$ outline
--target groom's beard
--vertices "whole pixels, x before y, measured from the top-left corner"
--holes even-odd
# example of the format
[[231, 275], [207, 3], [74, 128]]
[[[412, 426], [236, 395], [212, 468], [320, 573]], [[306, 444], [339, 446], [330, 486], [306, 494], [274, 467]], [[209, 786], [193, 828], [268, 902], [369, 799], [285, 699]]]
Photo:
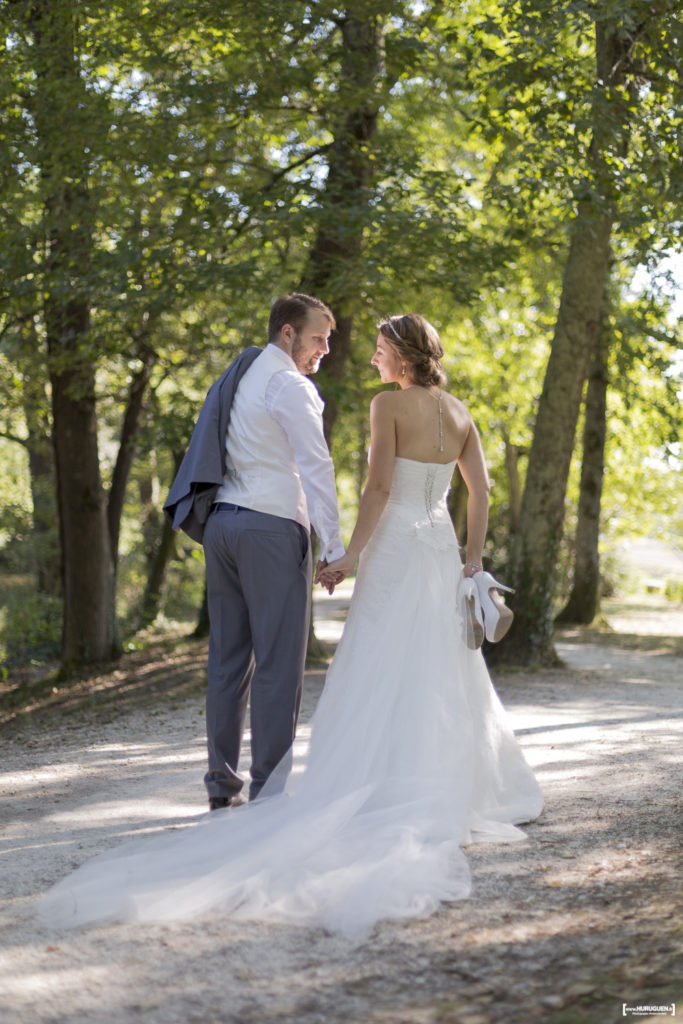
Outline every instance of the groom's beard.
[[300, 372], [305, 375], [316, 373], [320, 364], [321, 356], [307, 354], [303, 350], [303, 343], [301, 342], [300, 335], [296, 334], [294, 340], [292, 350], [292, 358]]

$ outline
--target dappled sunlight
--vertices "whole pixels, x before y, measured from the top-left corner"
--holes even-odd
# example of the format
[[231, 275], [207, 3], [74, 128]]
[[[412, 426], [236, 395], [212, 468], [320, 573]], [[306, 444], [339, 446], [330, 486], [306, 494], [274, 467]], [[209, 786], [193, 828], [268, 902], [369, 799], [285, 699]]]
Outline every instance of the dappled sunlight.
[[[93, 748], [83, 752], [83, 760], [76, 762], [60, 762], [56, 764], [18, 772], [0, 772], [0, 786], [9, 788], [15, 791], [28, 791], [54, 783], [62, 785], [69, 780], [85, 776], [95, 776], [109, 773], [112, 769], [124, 767], [129, 770], [144, 767], [154, 769], [176, 764], [180, 768], [202, 763], [206, 761], [205, 744], [195, 752], [185, 752], [177, 754], [164, 754], [165, 745], [158, 744], [156, 750], [144, 745], [133, 747], [123, 743], [102, 748]], [[121, 756], [111, 756], [117, 751]]]
[[[93, 754], [99, 756], [103, 754], [113, 754], [120, 753], [129, 757], [142, 755], [147, 756], [158, 756], [155, 752], [167, 749], [167, 744], [162, 741], [149, 741], [142, 743], [121, 742], [104, 744], [99, 744], [85, 750], [83, 754]], [[173, 754], [159, 759], [161, 761], [169, 761], [173, 759]], [[198, 735], [197, 742], [204, 743], [204, 737]], [[124, 760], [120, 757], [119, 761]]]
[[[44, 879], [55, 881], [89, 856], [112, 848], [134, 837], [185, 828], [209, 812], [203, 778], [206, 766], [206, 742], [203, 729], [183, 740], [116, 736], [116, 726], [111, 726], [101, 742], [78, 749], [63, 760], [24, 769], [11, 768], [0, 774], [0, 813], [11, 808], [16, 819], [3, 832], [0, 842], [0, 861], [6, 865], [20, 855], [36, 865], [25, 885], [32, 895], [44, 888]], [[301, 773], [310, 738], [310, 723], [300, 725], [294, 747], [295, 773]], [[248, 784], [251, 733], [246, 727], [239, 770]], [[159, 722], [159, 729], [173, 737], [172, 722]], [[32, 837], [27, 843], [27, 827]], [[148, 726], [157, 724], [148, 719]]]
[[[680, 1001], [680, 764], [683, 672], [682, 427], [680, 3], [637, 3], [295, 3], [41, 2], [3, 4], [0, 375], [0, 727], [4, 741], [0, 780], [0, 1024], [617, 1024], [627, 1004]], [[211, 503], [225, 496], [239, 500], [231, 525], [244, 520], [244, 505], [295, 518], [313, 527], [310, 555], [348, 543], [361, 578], [353, 662], [332, 681], [300, 799], [208, 812], [206, 724], [222, 750], [220, 696], [206, 709], [209, 593], [213, 675], [244, 661], [225, 633], [272, 638], [297, 616], [283, 585], [281, 625], [260, 621], [260, 603], [278, 575], [273, 517], [251, 513], [235, 553], [247, 607], [229, 597], [237, 578], [196, 526], [221, 529]], [[458, 544], [472, 571], [485, 561], [509, 585], [515, 620], [503, 644], [465, 652]], [[478, 807], [506, 818], [537, 813], [542, 800], [513, 739], [485, 702], [483, 659], [489, 659], [510, 723], [542, 789], [545, 806], [520, 842], [469, 845], [472, 897], [441, 906], [443, 894], [468, 895], [459, 843]], [[201, 919], [74, 928], [80, 901], [71, 871], [134, 837], [135, 856], [81, 873], [100, 908], [115, 904], [120, 880], [131, 915], [211, 907]], [[339, 902], [338, 920], [388, 905], [421, 919], [387, 920], [353, 940], [315, 928], [266, 922], [292, 896], [304, 909]], [[323, 667], [342, 636], [355, 580], [347, 577], [331, 596], [316, 585], [310, 662]], [[306, 676], [292, 772], [305, 772], [311, 720], [326, 675], [322, 667]], [[254, 735], [280, 730], [281, 664], [275, 663]], [[264, 346], [262, 387], [223, 372], [246, 345]], [[335, 309], [308, 313], [298, 300], [268, 311], [277, 293], [309, 288]], [[35, 899], [63, 879], [64, 917], [38, 916]], [[504, 624], [480, 575], [488, 635]], [[252, 736], [247, 729], [236, 770], [249, 790]], [[551, 618], [589, 618], [599, 597], [594, 625], [562, 627]], [[291, 366], [265, 387], [272, 353]], [[425, 331], [399, 310], [420, 309], [436, 326]], [[137, 865], [150, 888], [130, 897]], [[253, 906], [259, 921], [236, 919]]]
[[606, 619], [610, 627], [617, 633], [623, 632], [656, 636], [676, 635], [683, 636], [683, 610], [670, 603], [653, 601], [648, 607], [648, 601], [639, 595], [638, 599], [631, 602], [611, 602], [606, 613]]
[[[457, 973], [468, 956], [513, 957], [530, 964], [554, 949], [583, 949], [598, 941], [619, 949], [625, 929], [665, 923], [670, 903], [660, 849], [671, 840], [675, 808], [665, 795], [678, 753], [676, 733], [682, 719], [674, 671], [681, 659], [655, 652], [616, 652], [596, 644], [579, 667], [535, 673], [501, 673], [497, 685], [517, 736], [543, 790], [547, 806], [537, 821], [521, 825], [527, 838], [517, 843], [474, 843], [465, 848], [473, 879], [472, 899], [447, 905], [425, 922], [381, 923], [370, 941], [375, 952], [380, 942], [408, 964], [426, 955]], [[2, 872], [11, 886], [4, 913], [27, 922], [34, 898], [85, 861], [131, 840], [191, 828], [208, 813], [203, 782], [206, 757], [203, 715], [191, 700], [177, 710], [159, 706], [96, 725], [95, 742], [91, 722], [28, 735], [25, 748], [19, 738], [0, 778], [0, 812], [9, 821], [0, 838]], [[279, 941], [308, 959], [313, 948], [328, 965], [324, 992], [331, 1001], [348, 993], [348, 942], [316, 932], [211, 916], [171, 926], [103, 926], [59, 934], [30, 924], [15, 933], [16, 946], [0, 958], [0, 970], [10, 976], [12, 1004], [68, 1006], [90, 1020], [104, 1004], [118, 1020], [138, 1013], [191, 1019], [196, 1007], [204, 1007], [206, 957], [234, 962], [235, 948], [245, 949], [238, 984], [265, 989], [298, 1019], [297, 998], [307, 996], [306, 972], [297, 978], [272, 951]], [[295, 772], [303, 769], [311, 732], [310, 720], [326, 676], [324, 670], [307, 673], [301, 717], [294, 748]], [[239, 771], [248, 779], [251, 734], [246, 729]], [[659, 889], [643, 908], [637, 894], [652, 888], [654, 871]], [[342, 612], [330, 606], [330, 618], [340, 625]], [[653, 812], [646, 821], [641, 814], [644, 800]], [[173, 971], [182, 973], [182, 989], [176, 985]]]
[[158, 705], [163, 701], [172, 706], [180, 699], [186, 699], [201, 692], [206, 680], [207, 643], [184, 633], [179, 636], [163, 636], [150, 639], [139, 649], [125, 653], [115, 665], [99, 667], [89, 675], [78, 675], [56, 682], [49, 671], [27, 676], [21, 670], [0, 681], [0, 695], [3, 699], [0, 709], [0, 723], [23, 722], [29, 723], [45, 714], [81, 712], [91, 717], [95, 723], [144, 703], [148, 705], [150, 716], [159, 715]]
[[[57, 964], [53, 969], [31, 970], [25, 971], [13, 969], [11, 975], [6, 975], [2, 987], [9, 997], [21, 997], [22, 1000], [49, 996], [50, 1002], [71, 991], [88, 991], [92, 993], [89, 1001], [96, 1005], [100, 998], [98, 991], [103, 983], [109, 980], [112, 972], [110, 965], [84, 965], [80, 963], [73, 967]], [[24, 952], [28, 959], [32, 959], [31, 955], [34, 951], [30, 947]], [[0, 956], [0, 968], [3, 961]]]
[[601, 674], [618, 673], [623, 682], [635, 685], [645, 683], [658, 685], [667, 679], [673, 682], [680, 679], [680, 654], [655, 645], [648, 648], [644, 643], [635, 649], [617, 634], [611, 634], [608, 641], [602, 638], [601, 642], [592, 642], [580, 637], [572, 641], [566, 637], [557, 641], [555, 645], [559, 655], [568, 666], [578, 671], [584, 670], [599, 679]]
[[[643, 703], [639, 676], [635, 687], [630, 681], [619, 681], [619, 699], [604, 699], [599, 685], [593, 687], [594, 695], [587, 696], [584, 687], [574, 687], [570, 694], [565, 686], [554, 693], [552, 703], [547, 704], [547, 692], [539, 692], [539, 705], [529, 713], [527, 705], [518, 705], [509, 710], [512, 723], [527, 758], [537, 774], [544, 791], [555, 785], [585, 785], [588, 781], [597, 793], [603, 780], [613, 786], [646, 789], [655, 784], [651, 774], [653, 766], [646, 762], [655, 744], [660, 764], [672, 760], [676, 753], [676, 733], [683, 724], [683, 711], [667, 708], [665, 717], [660, 705]], [[617, 752], [612, 746], [617, 736], [621, 738]], [[623, 770], [630, 765], [634, 767], [633, 775]], [[622, 776], [615, 781], [614, 772]]]
[[62, 783], [85, 773], [91, 769], [88, 765], [79, 763], [61, 763], [57, 765], [53, 765], [17, 772], [0, 772], [0, 786], [11, 788], [13, 796], [15, 790], [30, 789], [47, 783], [58, 782]]
[[652, 865], [653, 851], [648, 848], [631, 847], [622, 849], [605, 844], [599, 845], [572, 861], [572, 869], [549, 869], [539, 883], [556, 887], [572, 884], [580, 891], [592, 892], [605, 886], [613, 887], [617, 881], [624, 883], [646, 880], [650, 877]]
[[570, 762], [566, 761], [562, 754], [558, 752], [556, 761], [553, 761], [552, 756], [546, 755], [546, 760], [541, 764], [534, 765], [537, 774], [541, 775], [542, 779], [548, 782], [572, 779], [577, 777], [577, 771], [585, 768], [590, 755], [586, 754], [582, 755], [578, 754]]
[[[485, 976], [487, 984], [503, 986], [514, 963], [527, 979], [553, 956], [562, 962], [575, 953], [589, 962], [598, 942], [627, 962], [643, 928], [659, 929], [673, 911], [662, 863], [662, 843], [671, 842], [675, 805], [663, 797], [678, 752], [675, 733], [680, 721], [670, 655], [626, 656], [623, 664], [596, 646], [600, 666], [533, 674], [503, 674], [499, 690], [516, 733], [545, 793], [546, 809], [537, 821], [522, 826], [528, 838], [518, 843], [474, 844], [466, 847], [473, 878], [472, 899], [448, 905], [426, 921], [382, 923], [367, 942], [355, 945], [316, 931], [240, 922], [214, 915], [174, 926], [103, 926], [62, 934], [38, 929], [17, 932], [15, 945], [0, 960], [13, 1004], [44, 1007], [43, 1020], [53, 1020], [47, 1005], [69, 1007], [74, 1018], [96, 1019], [104, 1004], [113, 1018], [206, 1019], [207, 964], [216, 975], [230, 962], [230, 992], [236, 1014], [257, 992], [297, 1020], [324, 963], [324, 993], [329, 1005], [349, 996], [349, 975], [362, 993], [368, 957], [381, 957], [378, 978], [389, 963], [397, 965], [396, 976], [415, 988], [415, 963], [423, 981], [431, 969], [442, 970], [459, 992], [478, 957], [499, 965]], [[202, 778], [205, 767], [204, 719], [189, 707], [175, 714], [144, 714], [99, 726], [100, 742], [78, 744], [79, 732], [65, 729], [43, 744], [41, 737], [23, 760], [17, 755], [0, 776], [3, 810], [15, 812], [3, 836], [3, 862], [16, 879], [5, 912], [26, 921], [33, 898], [89, 857], [135, 837], [190, 827], [207, 812]], [[310, 737], [309, 721], [325, 674], [307, 674], [302, 715], [294, 750], [295, 762], [305, 756]], [[240, 770], [247, 773], [250, 735], [245, 734]], [[652, 808], [651, 818], [642, 819], [643, 800]], [[298, 950], [304, 967], [291, 969]], [[664, 683], [656, 677], [661, 665], [666, 669]], [[647, 906], [639, 896], [641, 889], [649, 891]]]
[[82, 826], [92, 826], [93, 820], [97, 821], [99, 828], [123, 822], [129, 822], [133, 819], [138, 822], [147, 819], [177, 819], [196, 817], [198, 813], [208, 813], [204, 797], [196, 800], [196, 805], [188, 805], [172, 802], [156, 795], [148, 799], [133, 798], [122, 800], [113, 799], [109, 801], [88, 803], [76, 809], [65, 811], [56, 811], [46, 814], [44, 819], [46, 823], [71, 827]]
[[[239, 928], [204, 920], [195, 925], [134, 925], [130, 929], [119, 926], [92, 928], [58, 940], [59, 944], [41, 948], [34, 944], [20, 944], [12, 952], [12, 972], [7, 971], [7, 958], [0, 956], [0, 973], [6, 976], [2, 994], [24, 1004], [37, 1003], [50, 1014], [46, 1019], [63, 1020], [56, 1009], [68, 1003], [76, 1014], [92, 1012], [96, 1020], [109, 1019], [126, 1020], [160, 1011], [154, 1020], [203, 1021], [215, 1019], [204, 1011], [207, 984], [205, 970], [207, 956], [219, 954], [218, 974], [225, 979], [221, 992], [230, 992], [231, 1005], [239, 1004], [238, 992], [229, 983], [256, 980], [273, 997], [293, 1001], [298, 990], [306, 990], [308, 981], [289, 966], [282, 954], [273, 951], [273, 935], [279, 928], [272, 925], [265, 936], [257, 923], [241, 922]], [[291, 929], [281, 929], [285, 948], [292, 952], [300, 945], [309, 954], [312, 940], [303, 932], [293, 935]], [[155, 968], [155, 981], [172, 972], [166, 984], [150, 985], [151, 952], [170, 965]], [[234, 966], [237, 949], [248, 949], [248, 963]], [[333, 968], [341, 987], [344, 979], [344, 961]], [[320, 957], [329, 943], [319, 934], [313, 941], [322, 946]], [[225, 977], [228, 957], [233, 964]], [[242, 1020], [251, 1018], [246, 1009]]]
[[[546, 742], [566, 739], [567, 743], [574, 742], [574, 737], [562, 735], [569, 734], [579, 730], [584, 734], [586, 739], [599, 740], [606, 730], [611, 728], [638, 727], [639, 731], [656, 730], [660, 729], [662, 724], [662, 716], [651, 710], [633, 708], [633, 714], [619, 717], [603, 717], [605, 707], [595, 707], [596, 718], [592, 718], [587, 714], [585, 719], [575, 718], [571, 721], [557, 720], [529, 729], [515, 730], [516, 734], [523, 737], [538, 737], [541, 743], [544, 736]], [[666, 718], [669, 723], [673, 720], [683, 722], [683, 712], [673, 712]], [[567, 710], [574, 715], [581, 710], [573, 707]]]
[[314, 589], [313, 600], [315, 632], [317, 638], [327, 643], [336, 644], [341, 637], [343, 630], [349, 603], [355, 583], [355, 579], [347, 578], [335, 590], [332, 596], [319, 586]]
[[611, 933], [615, 929], [611, 921], [598, 922], [574, 909], [566, 908], [539, 914], [533, 911], [526, 913], [521, 909], [515, 913], [504, 915], [498, 924], [478, 929], [468, 937], [470, 942], [478, 948], [502, 946], [515, 949], [518, 956], [525, 957], [525, 946], [535, 947], [539, 943], [559, 938], [579, 944], [585, 933]]
[[659, 685], [661, 681], [657, 677], [653, 675], [650, 677], [639, 676], [635, 677], [622, 674], [622, 681], [626, 684], [641, 686], [655, 686]]

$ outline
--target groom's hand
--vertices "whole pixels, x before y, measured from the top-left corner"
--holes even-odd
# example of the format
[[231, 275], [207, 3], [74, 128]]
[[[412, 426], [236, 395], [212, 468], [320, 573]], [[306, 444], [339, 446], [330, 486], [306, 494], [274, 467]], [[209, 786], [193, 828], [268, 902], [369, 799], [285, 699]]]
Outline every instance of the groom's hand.
[[317, 573], [317, 580], [332, 594], [336, 586], [340, 584], [354, 569], [355, 562], [347, 552], [341, 558], [329, 563]]
[[327, 590], [330, 595], [333, 594], [336, 583], [342, 581], [326, 572], [326, 569], [328, 564], [327, 560], [320, 560], [317, 564], [316, 571], [314, 579], [314, 583], [318, 583]]
[[328, 561], [322, 560], [317, 564], [314, 582], [318, 583], [326, 589], [330, 595], [332, 595], [336, 585], [340, 583], [345, 578], [345, 573], [330, 571], [328, 569]]
[[329, 574], [323, 573], [320, 579], [320, 584], [327, 590], [329, 595], [333, 594], [336, 586], [341, 583], [344, 577], [341, 573], [333, 574]]

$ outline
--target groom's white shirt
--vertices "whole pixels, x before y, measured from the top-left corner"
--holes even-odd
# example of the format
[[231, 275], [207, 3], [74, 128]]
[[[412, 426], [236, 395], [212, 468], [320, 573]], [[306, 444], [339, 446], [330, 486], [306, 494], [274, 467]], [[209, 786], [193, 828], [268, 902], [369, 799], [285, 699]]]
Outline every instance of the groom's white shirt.
[[313, 383], [300, 373], [291, 357], [274, 344], [268, 344], [247, 371], [240, 382], [232, 403], [226, 446], [226, 474], [215, 500], [233, 503], [249, 509], [295, 520], [307, 529], [312, 524], [320, 540], [320, 558], [331, 561], [342, 556], [345, 551], [340, 536], [334, 468], [324, 436], [322, 414], [324, 405]]

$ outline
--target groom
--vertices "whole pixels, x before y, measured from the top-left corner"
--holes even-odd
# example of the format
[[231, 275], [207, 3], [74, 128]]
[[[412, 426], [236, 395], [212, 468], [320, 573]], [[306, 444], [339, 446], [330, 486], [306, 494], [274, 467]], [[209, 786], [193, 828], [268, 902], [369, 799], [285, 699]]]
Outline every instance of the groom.
[[309, 528], [312, 523], [320, 540], [320, 568], [345, 552], [340, 539], [334, 469], [323, 434], [322, 401], [308, 375], [317, 372], [336, 322], [331, 311], [320, 299], [297, 293], [278, 299], [271, 309], [266, 349], [248, 348], [211, 388], [165, 507], [175, 527], [180, 527], [204, 545], [210, 629], [206, 717], [209, 763], [205, 780], [211, 810], [242, 802], [243, 781], [237, 771], [247, 706], [250, 697], [252, 762], [249, 798], [253, 800], [293, 743], [301, 698], [310, 611], [311, 561]]

